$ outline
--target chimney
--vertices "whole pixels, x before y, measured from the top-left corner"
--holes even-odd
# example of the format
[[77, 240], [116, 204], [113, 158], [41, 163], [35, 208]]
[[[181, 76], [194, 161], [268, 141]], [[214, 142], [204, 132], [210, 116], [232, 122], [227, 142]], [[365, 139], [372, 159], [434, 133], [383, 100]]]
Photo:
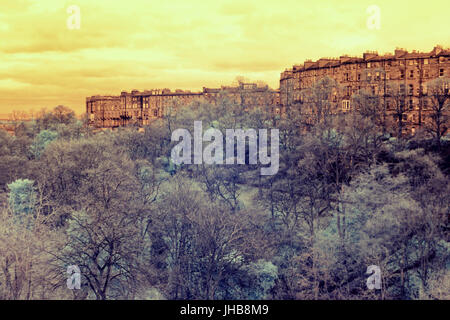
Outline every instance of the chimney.
[[435, 55], [439, 55], [443, 50], [443, 48], [441, 46], [437, 45], [433, 48], [432, 54]]
[[340, 57], [339, 59], [341, 64], [342, 64], [350, 60], [351, 58], [348, 56], [340, 56]]
[[322, 58], [318, 60], [318, 64], [320, 68], [326, 65], [329, 61], [329, 59]]
[[408, 52], [404, 49], [398, 48], [395, 50], [395, 58], [398, 58], [403, 56]]
[[376, 52], [365, 52], [363, 55], [363, 59], [366, 60], [373, 58], [378, 56], [378, 53]]
[[310, 60], [306, 60], [308, 61], [304, 61], [306, 62], [304, 63], [305, 69], [307, 69], [314, 65], [314, 62]]

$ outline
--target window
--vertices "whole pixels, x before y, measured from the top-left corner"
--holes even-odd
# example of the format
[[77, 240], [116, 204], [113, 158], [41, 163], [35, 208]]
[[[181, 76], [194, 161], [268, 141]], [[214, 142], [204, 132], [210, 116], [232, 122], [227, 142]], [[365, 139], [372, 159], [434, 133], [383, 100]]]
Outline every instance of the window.
[[424, 64], [427, 65], [428, 65], [429, 61], [428, 59], [424, 59]]
[[413, 78], [414, 76], [414, 70], [410, 70], [409, 77], [409, 78]]
[[347, 86], [346, 89], [346, 95], [349, 96], [351, 95], [351, 86]]
[[342, 103], [342, 110], [345, 111], [346, 111], [350, 110], [350, 101], [348, 100], [343, 100]]
[[367, 64], [368, 69], [369, 68], [371, 67], [371, 63], [369, 61]]
[[376, 72], [376, 80], [380, 80], [380, 72]]
[[405, 71], [403, 70], [401, 70], [400, 73], [400, 79], [404, 79], [405, 75]]
[[439, 71], [439, 77], [443, 77], [444, 75], [444, 70], [442, 67]]
[[392, 87], [388, 86], [386, 88], [386, 93], [387, 95], [391, 95], [392, 93]]
[[157, 117], [158, 115], [158, 111], [156, 108], [154, 111], [154, 116]]
[[414, 87], [413, 84], [410, 84], [409, 87], [409, 94], [412, 95], [414, 91]]
[[362, 80], [361, 79], [361, 75], [362, 74], [358, 73], [357, 78], [358, 81]]

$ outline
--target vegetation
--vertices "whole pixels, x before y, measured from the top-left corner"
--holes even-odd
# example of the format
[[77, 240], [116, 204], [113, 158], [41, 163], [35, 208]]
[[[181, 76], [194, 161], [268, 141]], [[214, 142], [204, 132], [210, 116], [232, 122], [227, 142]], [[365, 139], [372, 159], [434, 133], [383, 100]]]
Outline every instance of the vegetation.
[[[411, 137], [389, 138], [385, 133], [385, 122], [380, 113], [379, 101], [364, 91], [354, 96], [357, 111], [344, 114], [333, 114], [332, 95], [337, 86], [329, 79], [324, 79], [306, 93], [304, 103], [288, 109], [282, 117], [274, 117], [268, 109], [245, 109], [232, 103], [224, 96], [217, 106], [199, 102], [173, 110], [166, 110], [166, 117], [153, 121], [142, 133], [131, 127], [94, 133], [67, 108], [58, 107], [49, 112], [42, 112], [34, 122], [17, 122], [14, 136], [0, 130], [0, 299], [386, 299], [450, 299], [449, 203], [450, 199], [449, 164], [450, 144], [442, 130], [444, 110], [450, 104], [436, 91], [434, 122], [421, 134]], [[213, 127], [222, 131], [234, 128], [276, 128], [280, 130], [280, 168], [275, 176], [260, 176], [260, 165], [176, 165], [171, 162], [171, 132], [178, 128], [193, 128], [193, 120], [203, 120], [203, 130]], [[381, 267], [382, 287], [378, 290], [368, 290], [366, 270], [371, 264]], [[76, 264], [81, 272], [81, 290], [68, 290], [66, 268]], [[314, 116], [307, 119], [304, 110]]]

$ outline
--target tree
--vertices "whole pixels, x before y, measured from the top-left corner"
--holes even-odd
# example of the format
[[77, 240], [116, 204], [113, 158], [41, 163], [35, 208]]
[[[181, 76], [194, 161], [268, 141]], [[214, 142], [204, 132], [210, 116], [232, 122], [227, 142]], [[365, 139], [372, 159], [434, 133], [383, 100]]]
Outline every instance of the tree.
[[73, 110], [67, 107], [62, 105], [58, 105], [53, 109], [52, 114], [54, 119], [59, 123], [64, 124], [68, 124], [74, 121], [75, 121], [75, 114]]
[[34, 158], [39, 158], [49, 143], [50, 143], [58, 138], [58, 133], [54, 131], [48, 130], [42, 130], [35, 138], [32, 145], [30, 147], [30, 151]]
[[9, 199], [9, 205], [15, 215], [20, 216], [24, 215], [25, 216], [32, 214], [37, 201], [37, 195], [33, 185], [35, 182], [27, 179], [19, 179], [8, 185], [9, 190], [10, 188]]
[[76, 265], [80, 268], [85, 284], [97, 299], [127, 297], [132, 298], [142, 286], [142, 279], [140, 275], [141, 257], [144, 246], [144, 231], [147, 227], [147, 216], [149, 212], [146, 206], [146, 202], [139, 196], [148, 196], [149, 192], [140, 190], [141, 185], [135, 174], [134, 164], [122, 154], [105, 160], [94, 167], [83, 170], [84, 176], [80, 182], [79, 191], [73, 195], [71, 206], [73, 210], [67, 220], [67, 242], [56, 256], [65, 266]]
[[28, 139], [24, 140], [20, 137], [13, 136], [2, 130], [0, 130], [0, 190], [5, 189], [6, 192], [6, 185], [21, 177], [26, 176], [26, 172], [29, 166], [27, 154], [29, 148], [28, 143]]
[[426, 83], [427, 89], [427, 94], [431, 101], [431, 112], [429, 116], [431, 121], [426, 123], [426, 127], [427, 131], [431, 133], [439, 150], [441, 149], [441, 137], [445, 135], [448, 129], [449, 114], [450, 102], [450, 78], [437, 78]]
[[[0, 299], [28, 300], [33, 299], [58, 299], [71, 298], [65, 284], [65, 269], [52, 269], [52, 256], [50, 252], [57, 252], [57, 244], [64, 238], [48, 226], [48, 217], [41, 214], [40, 195], [34, 196], [34, 190], [30, 190], [32, 185], [23, 181], [17, 181], [12, 188], [14, 195], [10, 199], [18, 198], [12, 201], [13, 208], [0, 208]], [[34, 206], [30, 209], [31, 202]], [[19, 191], [25, 188], [25, 192]]]
[[304, 114], [305, 112], [309, 117], [312, 124], [322, 123], [327, 127], [331, 119], [331, 115], [337, 113], [338, 99], [338, 95], [340, 90], [339, 86], [335, 80], [329, 77], [324, 77], [319, 80], [310, 88], [303, 90], [302, 94], [304, 97], [302, 106]]
[[352, 96], [352, 103], [357, 113], [359, 113], [362, 117], [367, 118], [374, 123], [377, 127], [382, 129], [383, 133], [386, 131], [386, 118], [385, 111], [381, 99], [380, 95], [374, 94], [367, 90], [362, 89], [358, 92]]
[[387, 95], [388, 99], [387, 103], [391, 111], [393, 111], [393, 115], [396, 128], [397, 126], [397, 137], [400, 138], [402, 137], [405, 126], [406, 121], [405, 117], [407, 113], [406, 98], [406, 90], [404, 85], [399, 85], [396, 83], [390, 83], [387, 87]]
[[258, 223], [251, 212], [241, 211], [237, 214], [232, 212], [225, 206], [204, 200], [205, 196], [190, 180], [177, 174], [166, 186], [160, 199], [154, 226], [154, 238], [163, 238], [166, 257], [168, 283], [162, 287], [169, 299], [216, 299], [222, 295], [221, 285], [229, 276], [245, 267], [245, 261], [259, 257], [264, 247], [264, 240], [258, 236]]
[[47, 111], [45, 108], [40, 110], [37, 114], [35, 122], [36, 131], [39, 132], [42, 130], [54, 130], [57, 126], [62, 124], [64, 125], [68, 125], [77, 121], [74, 111], [67, 107], [61, 105], [54, 107], [52, 111]]
[[[435, 165], [430, 164], [425, 158], [418, 157], [417, 153], [404, 152], [398, 155], [400, 169], [393, 167], [390, 172], [388, 165], [376, 166], [354, 178], [349, 186], [344, 186], [342, 194], [342, 212], [334, 211], [328, 226], [320, 232], [315, 247], [319, 254], [321, 274], [329, 275], [321, 288], [321, 294], [326, 296], [348, 298], [354, 295], [358, 297], [387, 299], [392, 298], [417, 298], [421, 288], [428, 293], [428, 280], [445, 269], [445, 261], [449, 255], [446, 251], [444, 228], [448, 203], [441, 200], [429, 202], [430, 194], [426, 195], [428, 208], [423, 205], [417, 196], [411, 178], [418, 175], [424, 177], [417, 169], [421, 167], [423, 173], [435, 170]], [[368, 265], [378, 265], [382, 271], [382, 289], [374, 294], [365, 290], [365, 271]], [[341, 226], [339, 231], [339, 216]]]

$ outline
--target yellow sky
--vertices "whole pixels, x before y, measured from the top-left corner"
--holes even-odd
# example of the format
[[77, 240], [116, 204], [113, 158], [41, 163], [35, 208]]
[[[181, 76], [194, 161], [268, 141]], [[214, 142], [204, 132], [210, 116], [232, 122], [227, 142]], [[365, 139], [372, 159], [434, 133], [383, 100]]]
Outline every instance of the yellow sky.
[[[238, 75], [253, 80], [262, 80], [274, 88], [278, 87], [279, 75], [285, 68], [308, 59], [339, 56], [343, 54], [360, 55], [367, 50], [376, 50], [381, 53], [392, 52], [397, 47], [430, 52], [434, 45], [450, 46], [449, 0], [410, 1], [349, 0], [319, 1], [309, 0], [277, 1], [161, 0], [0, 0], [0, 115], [16, 110], [28, 110], [65, 104], [80, 113], [84, 111], [85, 97], [97, 94], [119, 94], [122, 90], [162, 88], [200, 90], [204, 86], [211, 87], [231, 84]], [[77, 5], [81, 10], [81, 29], [73, 30], [67, 29], [67, 7]], [[369, 14], [365, 11], [369, 5], [377, 5], [381, 11], [380, 30], [369, 29], [366, 24]]]

